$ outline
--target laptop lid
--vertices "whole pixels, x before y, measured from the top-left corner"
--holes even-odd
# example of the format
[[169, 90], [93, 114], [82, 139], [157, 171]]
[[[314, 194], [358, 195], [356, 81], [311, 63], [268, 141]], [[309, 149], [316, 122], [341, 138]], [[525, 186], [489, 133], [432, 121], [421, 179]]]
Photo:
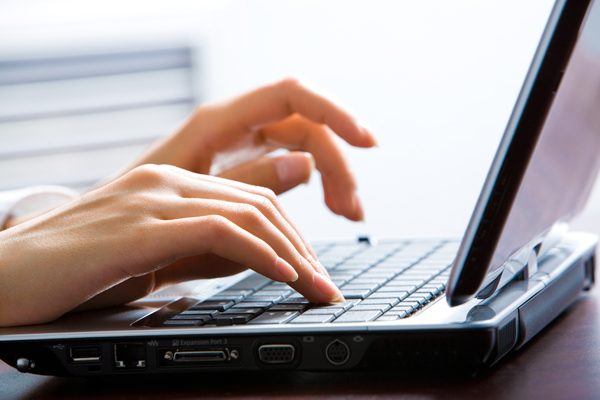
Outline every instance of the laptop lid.
[[454, 263], [447, 290], [447, 302], [452, 306], [461, 304], [475, 297], [485, 299], [522, 272], [529, 262], [540, 254], [544, 247], [567, 229], [567, 222], [583, 208], [600, 166], [600, 119], [598, 94], [600, 86], [600, 2], [558, 0], [554, 7], [488, 175]]

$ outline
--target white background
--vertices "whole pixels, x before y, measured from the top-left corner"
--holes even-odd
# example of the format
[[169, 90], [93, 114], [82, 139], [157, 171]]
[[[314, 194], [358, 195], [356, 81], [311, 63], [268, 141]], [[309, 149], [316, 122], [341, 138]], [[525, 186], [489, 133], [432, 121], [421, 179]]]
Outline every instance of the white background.
[[[318, 174], [307, 185], [282, 196], [283, 202], [309, 238], [344, 237], [366, 234], [381, 236], [418, 236], [461, 235], [465, 228], [553, 3], [548, 0], [450, 1], [445, 0], [331, 1], [141, 1], [121, 0], [90, 1], [0, 0], [0, 60], [183, 44], [196, 48], [196, 90], [202, 100], [227, 97], [292, 74], [301, 74], [337, 96], [373, 128], [380, 145], [378, 149], [362, 150], [345, 148], [355, 171], [366, 214], [366, 223], [351, 223], [333, 215], [324, 207]], [[588, 213], [598, 212], [599, 207], [591, 207]]]

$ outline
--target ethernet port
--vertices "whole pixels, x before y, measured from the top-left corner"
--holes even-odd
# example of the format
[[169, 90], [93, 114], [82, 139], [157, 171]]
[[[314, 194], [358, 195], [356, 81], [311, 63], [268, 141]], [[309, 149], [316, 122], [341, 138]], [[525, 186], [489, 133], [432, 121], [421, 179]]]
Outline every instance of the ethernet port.
[[120, 370], [138, 370], [146, 368], [146, 348], [144, 343], [122, 343], [118, 344], [114, 344], [114, 368]]

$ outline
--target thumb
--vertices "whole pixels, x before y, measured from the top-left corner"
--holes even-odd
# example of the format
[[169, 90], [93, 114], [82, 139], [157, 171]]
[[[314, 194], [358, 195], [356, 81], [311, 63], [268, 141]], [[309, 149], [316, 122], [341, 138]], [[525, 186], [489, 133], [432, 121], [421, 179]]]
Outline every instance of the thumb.
[[290, 152], [284, 155], [276, 157], [263, 156], [237, 166], [221, 173], [219, 176], [223, 178], [234, 180], [253, 185], [261, 186], [269, 188], [277, 194], [279, 194], [291, 189], [303, 183], [307, 183], [315, 166], [315, 162], [313, 157], [310, 153], [302, 152]]

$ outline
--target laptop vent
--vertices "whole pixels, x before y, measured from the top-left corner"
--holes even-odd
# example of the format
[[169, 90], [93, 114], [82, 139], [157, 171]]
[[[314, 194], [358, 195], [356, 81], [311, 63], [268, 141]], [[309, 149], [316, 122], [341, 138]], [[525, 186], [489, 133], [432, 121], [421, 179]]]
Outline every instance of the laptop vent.
[[515, 343], [516, 342], [517, 334], [516, 330], [517, 326], [516, 319], [514, 318], [507, 323], [498, 330], [498, 358], [504, 356], [507, 352], [511, 350]]

